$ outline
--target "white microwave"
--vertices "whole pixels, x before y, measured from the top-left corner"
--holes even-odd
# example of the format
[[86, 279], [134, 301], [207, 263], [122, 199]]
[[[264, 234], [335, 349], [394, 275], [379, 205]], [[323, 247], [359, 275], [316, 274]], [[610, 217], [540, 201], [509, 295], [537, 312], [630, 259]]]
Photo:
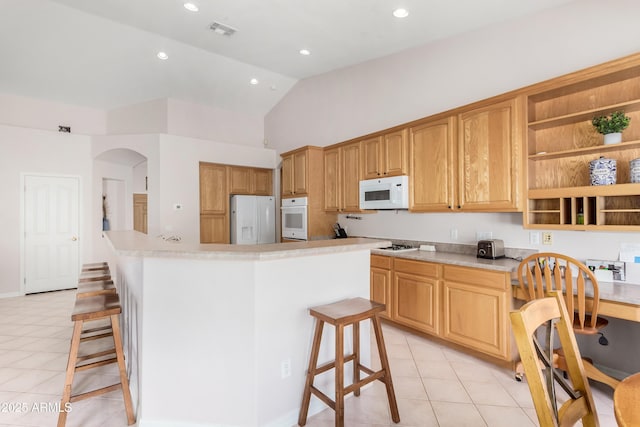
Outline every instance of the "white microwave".
[[360, 181], [359, 191], [360, 197], [360, 209], [408, 209], [409, 205], [408, 176], [399, 176], [380, 178]]
[[308, 201], [307, 197], [298, 197], [296, 198], [282, 199], [281, 212], [282, 215], [281, 220], [282, 238], [301, 240], [307, 240], [308, 236], [307, 229], [307, 213]]

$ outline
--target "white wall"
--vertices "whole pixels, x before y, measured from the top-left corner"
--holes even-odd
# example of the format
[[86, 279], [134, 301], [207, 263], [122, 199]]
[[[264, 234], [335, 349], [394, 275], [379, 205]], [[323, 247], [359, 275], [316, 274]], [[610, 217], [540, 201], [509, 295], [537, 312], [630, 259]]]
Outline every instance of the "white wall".
[[212, 107], [169, 98], [163, 98], [112, 110], [107, 113], [107, 133], [113, 135], [161, 133], [242, 145], [246, 145], [258, 148], [263, 148], [264, 130], [263, 117], [258, 115]]
[[[325, 146], [440, 112], [622, 56], [639, 51], [640, 27], [636, 24], [640, 12], [640, 3], [633, 0], [613, 0], [606, 2], [595, 0], [581, 0], [528, 17], [511, 21], [429, 44], [386, 57], [300, 81], [265, 117], [265, 135], [271, 146], [281, 152], [305, 145]], [[616, 22], [608, 26], [604, 22]]]
[[168, 133], [170, 134], [234, 144], [251, 146], [257, 148], [263, 148], [264, 132], [264, 119], [262, 115], [252, 114], [190, 103], [174, 99], [168, 99]]
[[36, 174], [78, 176], [80, 180], [80, 227], [81, 233], [79, 237], [81, 262], [91, 261], [93, 246], [93, 235], [91, 231], [92, 218], [91, 197], [92, 182], [91, 143], [90, 138], [86, 136], [0, 125], [0, 181], [2, 185], [0, 192], [0, 222], [3, 232], [0, 241], [0, 296], [19, 295], [23, 262], [21, 244], [22, 219], [20, 215], [23, 190], [20, 185], [22, 174]]
[[85, 107], [57, 103], [45, 100], [18, 96], [7, 94], [0, 94], [0, 124], [16, 126], [20, 127], [53, 131], [58, 131], [58, 125], [70, 126], [72, 134], [97, 135], [105, 134], [106, 129], [106, 115], [104, 111]]

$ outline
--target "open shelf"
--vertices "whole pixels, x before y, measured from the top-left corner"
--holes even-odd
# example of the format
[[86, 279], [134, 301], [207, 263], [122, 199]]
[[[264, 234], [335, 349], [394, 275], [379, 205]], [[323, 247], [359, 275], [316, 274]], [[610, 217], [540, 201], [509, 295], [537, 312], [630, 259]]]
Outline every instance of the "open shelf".
[[617, 152], [622, 150], [626, 150], [640, 148], [640, 140], [635, 140], [633, 141], [627, 141], [616, 144], [602, 145], [565, 150], [554, 152], [550, 152], [534, 154], [528, 156], [528, 159], [533, 161], [546, 160], [592, 154], [597, 153]]
[[537, 130], [586, 121], [591, 121], [596, 116], [603, 115], [607, 115], [615, 111], [621, 110], [627, 112], [640, 111], [640, 99], [635, 99], [630, 101], [601, 107], [564, 115], [549, 118], [531, 122], [528, 125], [530, 129]]

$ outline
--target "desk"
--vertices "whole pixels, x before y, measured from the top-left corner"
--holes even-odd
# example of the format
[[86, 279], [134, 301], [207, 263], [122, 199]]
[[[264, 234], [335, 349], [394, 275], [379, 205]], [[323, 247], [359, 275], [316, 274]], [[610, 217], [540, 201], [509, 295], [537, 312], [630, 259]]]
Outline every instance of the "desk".
[[[600, 293], [600, 302], [598, 314], [604, 316], [632, 321], [636, 322], [640, 322], [640, 285], [623, 282], [598, 282]], [[526, 301], [527, 299], [523, 291], [519, 289], [517, 278], [512, 281], [513, 285], [513, 296], [517, 299]], [[593, 294], [592, 289], [588, 283], [586, 291], [587, 297]], [[592, 302], [591, 298], [587, 298], [587, 309], [590, 310]]]
[[637, 403], [640, 402], [640, 372], [625, 378], [617, 387], [613, 396], [615, 418], [620, 427], [628, 427], [640, 425], [640, 405]]

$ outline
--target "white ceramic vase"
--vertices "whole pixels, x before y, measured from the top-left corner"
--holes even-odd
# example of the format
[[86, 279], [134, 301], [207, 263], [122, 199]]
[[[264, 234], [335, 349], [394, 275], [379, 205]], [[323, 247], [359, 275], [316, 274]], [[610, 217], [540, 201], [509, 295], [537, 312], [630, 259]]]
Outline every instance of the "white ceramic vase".
[[622, 133], [618, 132], [619, 133], [613, 133], [605, 134], [604, 137], [604, 145], [620, 143], [622, 140]]

